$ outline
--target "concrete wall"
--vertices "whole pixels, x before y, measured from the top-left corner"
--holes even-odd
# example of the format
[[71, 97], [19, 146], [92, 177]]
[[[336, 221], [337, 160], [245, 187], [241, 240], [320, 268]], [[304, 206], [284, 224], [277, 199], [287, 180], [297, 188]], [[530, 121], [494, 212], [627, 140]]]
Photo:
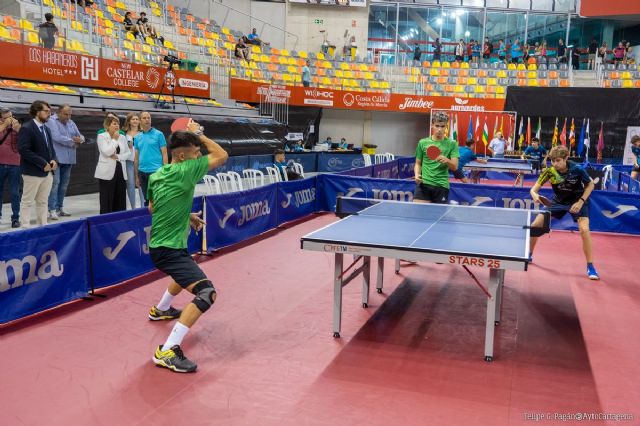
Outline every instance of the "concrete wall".
[[319, 128], [319, 141], [325, 140], [328, 135], [335, 142], [339, 142], [340, 138], [345, 137], [348, 143], [352, 143], [356, 146], [361, 146], [364, 142], [378, 145], [377, 152], [389, 152], [399, 155], [413, 155], [419, 139], [428, 136], [428, 115], [405, 113], [358, 111], [349, 111], [334, 109], [324, 109]]

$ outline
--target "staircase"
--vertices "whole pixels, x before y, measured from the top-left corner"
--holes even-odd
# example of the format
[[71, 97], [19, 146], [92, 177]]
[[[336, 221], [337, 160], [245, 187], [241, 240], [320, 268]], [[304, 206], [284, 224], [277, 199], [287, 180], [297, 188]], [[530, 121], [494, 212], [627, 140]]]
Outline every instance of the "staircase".
[[599, 87], [597, 76], [595, 70], [573, 70], [573, 87]]

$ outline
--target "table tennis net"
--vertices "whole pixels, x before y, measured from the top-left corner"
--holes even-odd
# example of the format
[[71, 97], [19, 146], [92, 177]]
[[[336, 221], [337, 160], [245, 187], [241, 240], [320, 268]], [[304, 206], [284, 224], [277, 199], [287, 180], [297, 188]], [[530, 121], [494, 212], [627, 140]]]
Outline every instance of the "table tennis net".
[[529, 212], [525, 210], [506, 209], [490, 207], [431, 204], [410, 203], [359, 198], [339, 197], [336, 207], [336, 214], [341, 217], [352, 215], [387, 217], [401, 219], [414, 219], [432, 222], [471, 223], [480, 226], [485, 225], [521, 227], [529, 225]]

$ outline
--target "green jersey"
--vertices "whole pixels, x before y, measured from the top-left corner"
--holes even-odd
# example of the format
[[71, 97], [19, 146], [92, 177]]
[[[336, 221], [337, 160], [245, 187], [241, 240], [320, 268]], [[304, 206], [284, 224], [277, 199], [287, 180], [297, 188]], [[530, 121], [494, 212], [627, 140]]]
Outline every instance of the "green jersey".
[[423, 183], [435, 186], [443, 187], [448, 189], [450, 187], [449, 180], [449, 170], [448, 165], [429, 159], [426, 152], [429, 146], [434, 145], [440, 149], [442, 155], [450, 159], [459, 158], [458, 146], [456, 142], [446, 137], [440, 141], [436, 141], [429, 137], [419, 141], [416, 151], [416, 159], [421, 161], [422, 167], [422, 177]]
[[190, 218], [195, 186], [206, 174], [208, 170], [209, 162], [207, 155], [197, 159], [187, 160], [180, 163], [164, 165], [150, 176], [148, 186], [148, 198], [153, 204], [152, 223], [149, 247], [154, 248], [162, 247], [178, 249], [187, 249], [187, 239], [189, 234]]

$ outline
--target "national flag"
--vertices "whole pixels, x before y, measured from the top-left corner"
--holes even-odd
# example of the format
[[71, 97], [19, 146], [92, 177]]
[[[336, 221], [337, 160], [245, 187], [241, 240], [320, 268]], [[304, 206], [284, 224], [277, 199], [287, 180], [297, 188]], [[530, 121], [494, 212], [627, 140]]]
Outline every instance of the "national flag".
[[469, 125], [468, 130], [467, 137], [466, 141], [475, 139], [474, 138], [473, 135], [473, 121], [471, 115], [470, 117]]
[[536, 131], [536, 138], [539, 140], [541, 140], [541, 117], [539, 117], [538, 125]]
[[526, 138], [527, 146], [531, 145], [531, 117], [528, 117], [527, 128]]
[[601, 128], [599, 134], [599, 136], [597, 146], [597, 163], [601, 163], [602, 161], [602, 155], [604, 148], [603, 124], [603, 122], [601, 122], [601, 123]]
[[555, 147], [558, 143], [558, 118], [556, 117], [552, 140], [552, 147]]
[[570, 130], [569, 135], [569, 144], [570, 148], [574, 148], [576, 143], [575, 138], [575, 129], [574, 118], [572, 118]]
[[482, 142], [484, 143], [485, 147], [487, 146], [489, 141], [488, 140], [489, 135], [488, 134], [488, 129], [487, 120], [485, 116], [483, 131], [482, 136]]
[[560, 135], [560, 141], [562, 145], [566, 147], [566, 137], [567, 123], [567, 119], [566, 117], [564, 123], [563, 127], [562, 132]]
[[585, 133], [586, 133], [584, 141], [585, 153], [585, 161], [588, 162], [589, 155], [590, 141], [590, 119], [588, 119], [587, 122], [586, 129]]
[[504, 137], [504, 114], [501, 118], [501, 122], [499, 130], [503, 135]]
[[582, 125], [581, 127], [581, 131], [578, 144], [576, 150], [577, 156], [580, 157], [582, 156], [584, 142], [585, 140], [585, 125], [586, 119], [583, 119]]
[[476, 122], [474, 134], [474, 140], [476, 140], [476, 141], [480, 139], [481, 135], [479, 132], [481, 130], [480, 127], [479, 114], [476, 119]]
[[495, 135], [498, 131], [498, 115], [496, 115], [495, 125], [494, 125], [492, 137], [495, 138]]
[[519, 133], [518, 146], [518, 150], [520, 150], [522, 149], [522, 145], [524, 141], [524, 140], [523, 123], [524, 125], [523, 117], [521, 117], [520, 125], [519, 126], [519, 130], [518, 135]]
[[457, 117], [457, 113], [454, 117], [453, 121], [452, 119], [452, 124], [451, 139], [457, 142], [458, 138], [457, 131], [458, 124]]

